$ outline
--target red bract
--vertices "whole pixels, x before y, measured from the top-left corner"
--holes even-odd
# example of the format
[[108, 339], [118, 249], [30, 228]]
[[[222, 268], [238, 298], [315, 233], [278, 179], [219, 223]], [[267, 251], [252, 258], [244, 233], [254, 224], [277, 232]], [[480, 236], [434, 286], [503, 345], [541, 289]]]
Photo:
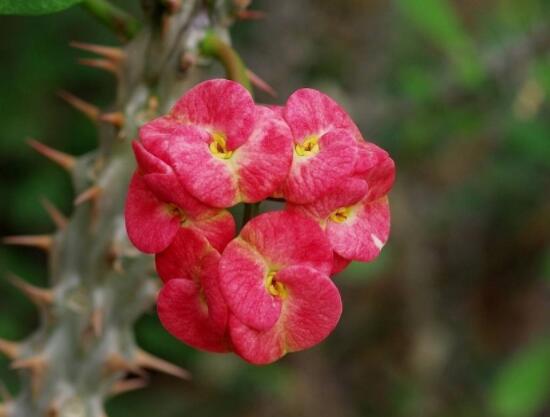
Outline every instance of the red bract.
[[[302, 213], [318, 221], [326, 231], [327, 236], [336, 254], [347, 260], [369, 261], [377, 257], [388, 238], [390, 226], [390, 216], [387, 194], [393, 184], [395, 173], [394, 163], [385, 151], [371, 143], [359, 143], [361, 162], [355, 169], [351, 178], [339, 185], [332, 188], [323, 196], [311, 204], [303, 205], [288, 204], [288, 209], [293, 212]], [[342, 265], [335, 265], [336, 272]]]
[[141, 129], [140, 136], [143, 142], [153, 144], [162, 152], [167, 154], [179, 178], [192, 195], [208, 205], [222, 208], [231, 206], [239, 202], [257, 202], [269, 196], [284, 182], [290, 166], [292, 155], [290, 130], [282, 118], [267, 107], [256, 106], [247, 90], [237, 83], [226, 80], [210, 80], [197, 85], [179, 100], [169, 115], [153, 121]]
[[214, 247], [221, 251], [235, 234], [235, 224], [232, 215], [226, 210], [215, 209], [202, 204], [188, 193], [179, 181], [171, 167], [155, 156], [139, 143], [134, 141], [133, 145], [138, 165], [138, 170], [134, 175], [131, 180], [126, 202], [125, 213], [126, 226], [129, 238], [136, 247], [145, 253], [158, 253], [167, 248], [181, 228], [189, 228], [197, 231], [207, 238]]
[[166, 283], [159, 294], [157, 307], [160, 320], [166, 329], [173, 335], [187, 344], [200, 349], [216, 352], [225, 352], [229, 350], [226, 335], [226, 330], [228, 318], [228, 310], [219, 288], [218, 275], [219, 253], [209, 245], [207, 241], [197, 233], [188, 229], [181, 229], [171, 245], [163, 252], [156, 256], [157, 272]]
[[266, 363], [274, 361], [287, 352], [304, 349], [318, 343], [327, 336], [337, 323], [341, 312], [340, 295], [328, 276], [331, 271], [333, 262], [331, 248], [318, 224], [304, 216], [284, 212], [264, 213], [250, 221], [243, 229], [240, 235], [227, 246], [220, 262], [220, 282], [223, 293], [233, 317], [230, 321], [230, 332], [235, 351], [251, 363]]
[[[156, 269], [165, 284], [158, 297], [159, 318], [169, 332], [192, 347], [217, 352], [232, 350], [250, 363], [269, 364], [287, 353], [311, 347], [326, 338], [338, 323], [342, 310], [340, 295], [330, 276], [342, 271], [352, 260], [369, 261], [376, 257], [388, 239], [390, 218], [387, 196], [395, 177], [395, 164], [385, 151], [373, 144], [364, 141], [357, 127], [342, 107], [325, 95], [312, 89], [301, 89], [292, 94], [285, 106], [257, 106], [243, 86], [229, 80], [211, 80], [198, 85], [183, 96], [168, 114], [143, 125], [140, 130], [140, 141], [133, 144], [138, 168], [131, 181], [125, 215], [129, 237], [139, 250], [156, 254]], [[262, 214], [248, 221], [254, 210], [250, 205], [245, 211], [245, 223], [235, 239], [235, 222], [226, 208], [241, 202], [258, 203], [269, 197], [286, 199], [285, 210]]]
[[335, 186], [351, 173], [357, 158], [357, 150], [356, 141], [360, 134], [353, 122], [347, 114], [337, 103], [327, 96], [315, 90], [309, 89], [301, 89], [292, 94], [288, 100], [283, 111], [284, 117], [292, 132], [294, 147], [293, 161], [288, 177], [282, 189], [282, 194], [288, 201], [301, 204], [310, 203], [325, 193], [329, 189]]

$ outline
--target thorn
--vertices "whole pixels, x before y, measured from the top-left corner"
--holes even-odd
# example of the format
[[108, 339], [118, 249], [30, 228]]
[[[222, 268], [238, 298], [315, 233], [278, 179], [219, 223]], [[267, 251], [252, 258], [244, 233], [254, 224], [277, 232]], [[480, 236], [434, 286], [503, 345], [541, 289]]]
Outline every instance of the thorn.
[[14, 399], [4, 383], [0, 380], [0, 397], [3, 401], [4, 403], [8, 403], [12, 401]]
[[266, 12], [258, 10], [242, 10], [238, 12], [237, 12], [236, 16], [238, 20], [248, 21], [255, 20], [261, 20], [265, 18], [266, 18], [267, 14]]
[[108, 59], [119, 62], [126, 58], [126, 53], [122, 49], [115, 47], [101, 45], [81, 42], [73, 41], [69, 43], [71, 47], [90, 52], [94, 53]]
[[3, 403], [5, 404], [0, 404], [0, 417], [9, 417], [13, 414], [11, 414], [12, 408], [10, 404], [8, 403]]
[[173, 14], [180, 10], [181, 6], [181, 0], [164, 0], [163, 2], [168, 14]]
[[94, 333], [96, 337], [98, 337], [102, 334], [104, 318], [104, 314], [103, 310], [99, 309], [96, 309], [92, 312], [91, 317], [91, 326]]
[[148, 381], [142, 378], [131, 378], [129, 379], [122, 379], [115, 382], [111, 388], [109, 394], [112, 396], [116, 396], [124, 393], [129, 392], [147, 387]]
[[193, 54], [189, 52], [186, 52], [181, 54], [179, 66], [181, 71], [184, 72], [188, 71], [193, 65], [196, 65], [197, 61], [197, 57]]
[[273, 88], [265, 81], [256, 74], [249, 69], [246, 69], [246, 74], [250, 80], [250, 81], [254, 86], [260, 90], [265, 92], [273, 97], [277, 97], [277, 93], [275, 89]]
[[124, 124], [125, 120], [124, 114], [121, 112], [114, 112], [110, 113], [105, 113], [100, 115], [99, 118], [102, 121], [111, 124], [117, 128], [121, 128]]
[[53, 399], [55, 400], [52, 400], [47, 409], [46, 413], [46, 417], [59, 417], [60, 413], [60, 411], [59, 400]]
[[57, 93], [58, 96], [69, 104], [77, 110], [81, 112], [92, 121], [96, 121], [100, 113], [100, 111], [98, 107], [92, 104], [81, 99], [67, 91], [63, 90], [59, 90]]
[[94, 200], [98, 198], [102, 191], [102, 187], [96, 185], [87, 189], [80, 194], [75, 198], [74, 203], [75, 205], [79, 205], [86, 202]]
[[14, 359], [18, 357], [20, 352], [20, 346], [18, 343], [9, 341], [5, 339], [0, 338], [0, 352], [2, 353], [10, 359]]
[[66, 216], [58, 209], [46, 198], [42, 198], [41, 203], [44, 208], [52, 220], [59, 229], [63, 229], [67, 226], [68, 220]]
[[72, 171], [76, 163], [76, 158], [70, 155], [56, 150], [33, 139], [28, 139], [27, 142], [31, 147], [39, 153], [62, 167], [68, 171]]
[[45, 372], [47, 367], [47, 363], [43, 356], [39, 355], [36, 355], [31, 357], [14, 361], [11, 365], [11, 369], [18, 369], [27, 370], [31, 373], [32, 377], [32, 393], [36, 396], [42, 386], [43, 378]]
[[171, 363], [146, 352], [138, 348], [135, 358], [135, 362], [139, 367], [155, 370], [164, 373], [186, 380], [191, 380], [191, 374], [186, 370], [178, 366]]
[[28, 283], [19, 277], [13, 274], [9, 273], [7, 279], [17, 288], [21, 291], [32, 301], [36, 304], [40, 306], [48, 306], [54, 303], [54, 292], [51, 290], [37, 287]]
[[103, 59], [94, 59], [82, 58], [78, 59], [78, 63], [82, 65], [90, 67], [104, 70], [112, 73], [119, 76], [119, 64], [109, 60]]
[[105, 365], [106, 371], [110, 373], [115, 372], [128, 372], [133, 373], [140, 376], [144, 378], [146, 377], [146, 373], [136, 364], [132, 363], [124, 358], [123, 356], [118, 353], [111, 353], [106, 360]]
[[19, 236], [7, 236], [2, 239], [3, 243], [9, 245], [26, 246], [39, 248], [47, 252], [50, 250], [54, 243], [52, 235], [21, 235]]

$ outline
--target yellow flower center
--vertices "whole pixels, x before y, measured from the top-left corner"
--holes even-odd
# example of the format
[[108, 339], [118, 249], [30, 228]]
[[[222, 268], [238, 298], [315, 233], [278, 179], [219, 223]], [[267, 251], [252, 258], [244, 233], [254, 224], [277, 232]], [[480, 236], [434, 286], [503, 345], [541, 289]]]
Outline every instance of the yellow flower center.
[[168, 204], [166, 208], [168, 212], [171, 216], [178, 217], [180, 221], [181, 226], [182, 225], [186, 222], [187, 218], [183, 210], [174, 204]]
[[267, 290], [270, 294], [274, 296], [278, 296], [283, 298], [286, 297], [287, 293], [286, 289], [283, 283], [275, 280], [276, 272], [272, 271], [267, 274], [265, 285]]
[[209, 149], [213, 155], [221, 159], [228, 159], [232, 157], [233, 151], [227, 149], [226, 139], [224, 135], [216, 132], [211, 134], [212, 141], [209, 145]]
[[308, 137], [300, 144], [295, 145], [295, 153], [299, 156], [312, 156], [317, 154], [320, 150], [319, 145], [319, 137], [314, 135]]
[[339, 208], [332, 213], [330, 214], [329, 219], [337, 223], [342, 223], [348, 219], [351, 211], [349, 207], [341, 207], [343, 208]]

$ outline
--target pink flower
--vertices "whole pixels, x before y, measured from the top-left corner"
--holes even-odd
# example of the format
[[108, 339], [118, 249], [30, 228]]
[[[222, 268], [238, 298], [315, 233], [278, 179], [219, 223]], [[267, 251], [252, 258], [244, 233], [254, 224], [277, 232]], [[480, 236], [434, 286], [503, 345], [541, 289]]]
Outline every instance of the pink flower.
[[167, 330], [173, 335], [187, 344], [196, 348], [214, 352], [225, 352], [229, 350], [226, 334], [228, 315], [227, 307], [219, 287], [218, 270], [220, 255], [206, 240], [197, 233], [189, 229], [181, 229], [170, 246], [156, 256], [157, 271], [166, 284], [159, 293], [157, 305], [159, 319]]
[[335, 327], [339, 319], [342, 307], [338, 291], [328, 276], [331, 271], [333, 263], [331, 248], [319, 225], [304, 216], [283, 211], [263, 214], [251, 220], [242, 230], [239, 236], [228, 245], [222, 255], [219, 268], [221, 289], [232, 315], [229, 322], [229, 328], [234, 350], [247, 361], [258, 364], [273, 362], [288, 352], [305, 349], [322, 341]]
[[193, 229], [203, 235], [217, 250], [222, 251], [235, 234], [235, 223], [231, 214], [226, 210], [222, 210], [209, 207], [200, 202], [189, 194], [180, 182], [170, 166], [149, 151], [140, 142], [132, 142], [138, 165], [138, 171], [133, 175], [128, 192], [125, 209], [126, 226], [129, 238], [136, 247], [145, 253], [157, 253], [162, 251], [170, 245], [180, 229], [185, 228]]
[[288, 201], [299, 204], [310, 203], [344, 180], [352, 171], [357, 158], [357, 151], [356, 140], [361, 136], [356, 126], [348, 115], [337, 103], [327, 96], [313, 89], [300, 89], [290, 96], [283, 111], [284, 117], [292, 132], [294, 147], [294, 152], [292, 164], [289, 175], [282, 189], [282, 194]]
[[[371, 143], [359, 142], [358, 147], [360, 156], [352, 177], [331, 189], [324, 195], [312, 203], [304, 205], [288, 204], [289, 211], [303, 214], [319, 222], [324, 229], [334, 251], [339, 257], [347, 260], [370, 261], [378, 255], [388, 239], [390, 227], [390, 216], [388, 200], [386, 195], [392, 187], [395, 176], [395, 167], [393, 161], [384, 150]], [[337, 259], [333, 273], [343, 267], [342, 259]]]
[[180, 99], [168, 115], [155, 120], [141, 128], [140, 137], [144, 144], [157, 143], [157, 149], [168, 157], [180, 180], [193, 196], [206, 204], [215, 207], [229, 207], [239, 202], [258, 202], [272, 194], [285, 180], [291, 163], [292, 153], [290, 130], [282, 118], [268, 108], [255, 105], [248, 91], [236, 82], [219, 79], [204, 82], [193, 88]]

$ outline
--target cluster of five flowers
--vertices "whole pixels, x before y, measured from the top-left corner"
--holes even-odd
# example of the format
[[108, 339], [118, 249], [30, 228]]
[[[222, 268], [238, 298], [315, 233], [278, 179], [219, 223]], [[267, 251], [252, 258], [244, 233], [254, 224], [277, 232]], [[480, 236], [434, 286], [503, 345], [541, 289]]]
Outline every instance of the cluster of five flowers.
[[[335, 328], [343, 309], [339, 293], [330, 277], [344, 269], [351, 260], [370, 261], [377, 256], [388, 238], [390, 222], [387, 194], [393, 183], [395, 174], [394, 163], [384, 150], [364, 140], [348, 114], [332, 99], [313, 89], [301, 89], [292, 94], [283, 108], [256, 105], [249, 93], [237, 83], [227, 80], [209, 80], [194, 87], [179, 100], [169, 114], [141, 126], [139, 141], [132, 142], [138, 167], [131, 181], [125, 209], [126, 226], [131, 241], [140, 251], [156, 254], [156, 269], [164, 284], [158, 299], [158, 312], [161, 321], [168, 331], [184, 342], [199, 349], [217, 352], [233, 351], [249, 362], [260, 364], [273, 362], [288, 352], [301, 350], [319, 343]], [[235, 222], [228, 208], [240, 203], [257, 203], [268, 198], [277, 198], [286, 201], [283, 211], [262, 213], [244, 225], [237, 238]]]

